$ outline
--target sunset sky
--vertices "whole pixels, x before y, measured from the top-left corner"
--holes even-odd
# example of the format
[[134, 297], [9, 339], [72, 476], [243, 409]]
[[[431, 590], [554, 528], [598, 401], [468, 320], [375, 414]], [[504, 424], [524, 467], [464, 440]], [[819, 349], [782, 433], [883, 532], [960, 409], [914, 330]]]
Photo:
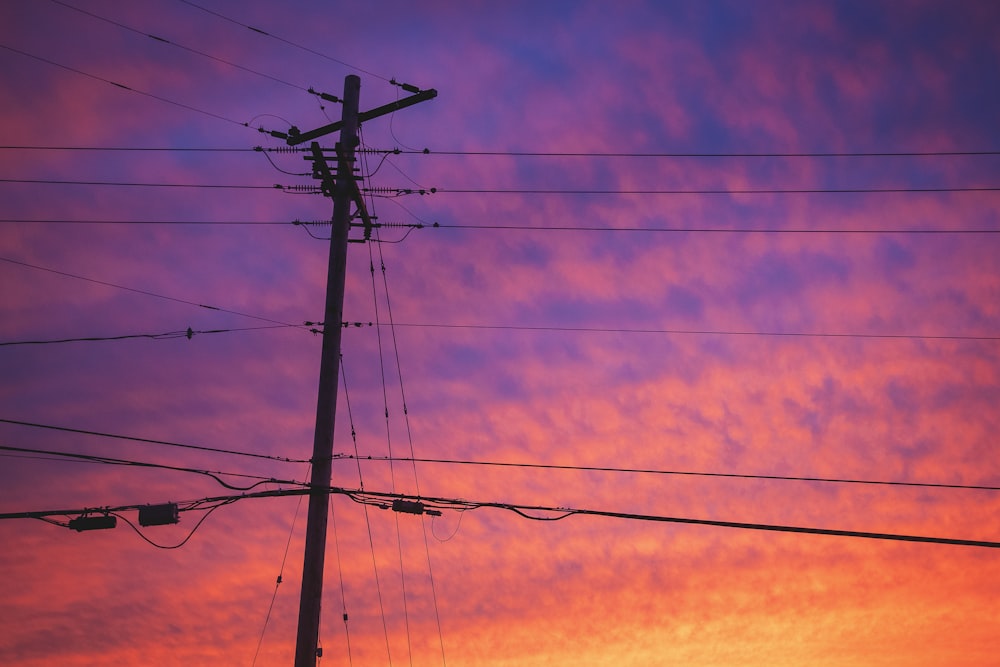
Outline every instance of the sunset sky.
[[[300, 496], [252, 498], [182, 511], [178, 525], [139, 527], [135, 507], [267, 491], [302, 488], [312, 451], [321, 340], [324, 301], [330, 225], [332, 201], [314, 192], [310, 163], [268, 132], [307, 131], [340, 119], [341, 107], [308, 92], [342, 96], [345, 76], [360, 75], [362, 111], [432, 88], [438, 97], [362, 124], [359, 174], [381, 228], [349, 252], [333, 485], [343, 490], [443, 499], [441, 516], [405, 514], [333, 494], [323, 604], [321, 665], [580, 666], [595, 665], [1000, 665], [1000, 552], [996, 548], [641, 520], [638, 516], [1000, 543], [1000, 5], [992, 1], [306, 2], [36, 0], [0, 6], [0, 515], [67, 509], [61, 516], [0, 519], [0, 664], [18, 667], [104, 665], [290, 665], [294, 652], [307, 501]], [[122, 506], [116, 529], [79, 532], [52, 523]]]

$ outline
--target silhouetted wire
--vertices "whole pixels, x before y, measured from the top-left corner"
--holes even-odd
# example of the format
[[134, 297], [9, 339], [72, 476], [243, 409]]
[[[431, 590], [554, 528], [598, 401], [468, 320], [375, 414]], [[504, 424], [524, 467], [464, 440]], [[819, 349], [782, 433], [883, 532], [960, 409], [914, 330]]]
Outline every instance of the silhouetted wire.
[[[409, 619], [405, 569], [402, 546], [401, 532], [398, 513], [394, 513], [393, 517], [396, 531], [396, 543], [400, 568], [401, 590], [404, 623], [406, 634], [408, 653], [412, 661], [412, 652], [411, 633]], [[380, 326], [376, 331], [377, 346], [385, 421], [385, 436], [389, 457], [393, 458], [390, 422], [390, 414], [387, 393], [387, 386], [384, 353]], [[372, 249], [372, 244], [367, 244], [369, 252], [371, 281], [375, 319], [379, 320], [379, 309], [375, 275], [374, 256]], [[390, 460], [390, 487], [392, 492], [396, 492], [396, 484], [395, 467]]]
[[361, 68], [323, 53], [296, 43], [287, 39], [241, 22], [235, 19], [216, 11], [207, 8], [195, 3], [190, 0], [178, 0], [181, 2], [190, 6], [261, 35], [271, 38], [298, 49], [336, 63], [346, 67], [391, 83], [392, 79]]
[[[399, 458], [396, 461], [411, 461], [425, 463], [552, 470], [619, 473], [709, 477], [828, 483], [955, 489], [1000, 491], [1000, 486], [940, 483], [871, 480], [844, 478], [829, 478], [810, 476], [798, 476], [705, 472], [599, 466], [566, 465], [462, 460], [433, 458], [417, 458], [413, 459]], [[384, 457], [367, 456], [360, 460], [379, 462], [384, 461]], [[356, 457], [349, 454], [337, 454], [334, 459], [351, 459]]]
[[292, 221], [219, 221], [197, 220], [135, 220], [79, 219], [75, 220], [65, 219], [42, 219], [2, 218], [0, 223], [39, 224], [52, 224], [87, 225], [94, 224], [127, 225], [201, 225], [209, 226], [218, 225], [278, 225], [285, 226], [296, 223]]
[[[365, 522], [367, 531], [372, 559], [376, 590], [385, 641], [388, 663], [392, 663], [388, 629], [377, 563], [370, 517], [366, 505], [364, 511]], [[341, 354], [340, 359], [341, 379], [343, 384], [345, 400], [350, 425], [352, 442], [356, 457], [360, 458], [355, 425], [350, 400], [343, 355]], [[364, 490], [363, 472], [359, 461], [357, 465], [359, 487]]]
[[[411, 458], [413, 458], [412, 468], [416, 493], [420, 496], [419, 478], [416, 463], [416, 459], [412, 431], [409, 419], [398, 341], [393, 323], [393, 318], [385, 262], [379, 245], [379, 253], [384, 295], [385, 295], [387, 316], [389, 321], [391, 337], [395, 360], [405, 425]], [[446, 664], [444, 645], [432, 565], [429, 549], [426, 524], [421, 514], [421, 526], [424, 543], [436, 623], [438, 632], [442, 663]], [[378, 240], [378, 230], [375, 230], [375, 240]]]
[[[18, 452], [40, 454], [68, 459], [78, 460], [100, 464], [130, 466], [193, 473], [210, 477], [222, 486], [231, 490], [248, 491], [264, 483], [287, 484], [296, 484], [296, 482], [257, 475], [219, 471], [138, 461], [106, 456], [32, 448], [28, 448], [5, 445], [0, 445], [0, 450]], [[232, 476], [260, 480], [250, 486], [242, 487], [233, 485], [220, 478], [218, 475]]]
[[[340, 490], [334, 492], [346, 495], [356, 502], [374, 504], [388, 507], [385, 501], [395, 499], [414, 499], [434, 508], [447, 509], [453, 505], [462, 510], [489, 508], [501, 509], [513, 512], [524, 518], [539, 521], [556, 521], [579, 515], [665, 523], [672, 523], [752, 530], [898, 541], [993, 548], [1000, 548], [1000, 541], [972, 540], [927, 536], [808, 527], [703, 519], [589, 509], [492, 502], [472, 502], [464, 500], [407, 496], [392, 493], [358, 492]], [[546, 515], [538, 516], [539, 511]]]
[[58, 185], [102, 186], [125, 187], [178, 188], [201, 189], [229, 189], [252, 190], [294, 190], [294, 186], [286, 186], [278, 184], [270, 185], [224, 184], [188, 183], [165, 183], [143, 182], [69, 180], [47, 179], [19, 179], [1, 178], [0, 183], [23, 184]]
[[156, 548], [167, 550], [177, 549], [185, 545], [204, 522], [215, 510], [222, 506], [236, 502], [237, 498], [231, 500], [211, 507], [205, 513], [199, 520], [185, 538], [178, 543], [173, 545], [163, 545], [155, 542], [142, 533], [142, 531], [129, 520], [126, 516], [113, 512], [109, 513], [112, 515], [122, 519], [128, 525], [145, 541]]
[[[147, 152], [249, 152], [272, 151], [276, 149], [257, 147], [252, 148], [198, 147], [120, 147], [98, 146], [48, 146], [26, 145], [0, 145], [0, 150], [52, 151], [94, 151]], [[296, 148], [280, 148], [280, 152], [296, 151]]]
[[175, 442], [114, 434], [90, 430], [0, 418], [0, 423], [4, 423], [28, 427], [93, 436], [126, 441], [188, 449], [284, 462], [289, 463], [309, 463], [308, 459], [294, 459], [285, 457], [204, 446], [179, 443]]
[[[1000, 192], [1000, 186], [984, 186], [982, 187], [866, 187], [838, 188], [767, 188], [753, 189], [747, 188], [725, 189], [581, 189], [535, 188], [436, 188], [436, 194], [484, 194], [553, 195], [701, 195], [754, 195], [758, 194], [779, 195], [836, 194], [899, 194], [922, 193], [977, 193]], [[411, 189], [394, 188], [390, 190], [403, 194], [415, 194]]]
[[269, 318], [241, 312], [216, 306], [208, 305], [156, 293], [70, 273], [5, 257], [0, 257], [1, 261], [84, 281], [170, 301], [215, 311], [231, 314], [284, 326], [301, 328], [308, 330], [306, 326], [283, 322]]
[[98, 337], [86, 337], [59, 339], [13, 341], [0, 342], [0, 347], [4, 346], [58, 344], [77, 342], [92, 342], [117, 341], [133, 339], [170, 340], [180, 338], [192, 338], [196, 335], [225, 333], [284, 328], [299, 328], [295, 325], [274, 324], [265, 326], [222, 329], [177, 331], [154, 334], [134, 334]]
[[14, 48], [0, 43], [0, 47], [19, 54], [63, 69], [89, 78], [109, 84], [121, 89], [139, 94], [165, 103], [243, 127], [249, 128], [249, 124], [239, 121], [183, 103], [177, 102], [173, 100], [128, 86], [54, 61], [49, 59]]
[[267, 152], [263, 152], [262, 155], [264, 155], [267, 160], [274, 169], [284, 174], [294, 176], [311, 176], [310, 172], [294, 172], [286, 170], [278, 166]]
[[309, 92], [308, 88], [250, 68], [172, 41], [162, 37], [145, 32], [122, 23], [69, 4], [60, 0], [50, 0], [54, 3], [131, 32], [197, 55], [255, 75], [305, 92]]
[[[261, 648], [264, 636], [270, 620], [279, 587], [283, 580], [283, 572], [286, 563], [292, 537], [294, 533], [294, 527], [301, 507], [303, 496], [300, 495], [297, 500], [292, 520], [290, 524], [289, 532], [274, 590], [268, 608], [257, 644], [251, 666], [255, 665]], [[306, 481], [310, 478], [309, 470], [311, 469], [311, 463], [305, 476]]]
[[343, 568], [336, 517], [332, 494], [329, 497], [329, 506], [330, 518], [333, 530], [335, 550], [342, 603], [342, 615], [344, 626], [346, 641], [346, 646], [349, 665], [353, 665], [350, 640], [349, 618], [346, 601], [346, 588], [344, 578]]
[[[902, 534], [844, 530], [770, 524], [738, 522], [575, 508], [542, 506], [508, 503], [472, 501], [438, 497], [419, 497], [403, 494], [374, 492], [331, 487], [329, 492], [347, 496], [356, 503], [373, 504], [386, 508], [391, 507], [387, 501], [397, 499], [418, 501], [432, 507], [462, 511], [485, 508], [501, 509], [514, 512], [525, 518], [542, 521], [560, 520], [574, 515], [593, 516], [643, 521], [707, 526], [751, 530], [897, 541], [992, 548], [1000, 548], [1000, 542]], [[108, 513], [140, 508], [146, 505], [129, 505], [112, 508], [93, 508], [77, 510], [54, 510], [8, 513], [0, 513], [0, 520], [29, 518], [40, 519], [50, 516], [67, 516], [93, 512]], [[313, 492], [310, 488], [296, 489], [281, 489], [202, 499], [194, 502], [202, 505], [213, 503], [220, 506], [241, 500], [301, 495]], [[209, 508], [191, 506], [180, 510], [203, 509]], [[544, 512], [552, 516], [537, 516], [532, 512]]]
[[897, 340], [941, 340], [964, 341], [1000, 341], [1000, 335], [991, 336], [957, 335], [882, 334], [813, 332], [794, 332], [678, 329], [592, 327], [505, 325], [459, 324], [431, 323], [405, 323], [395, 322], [396, 327], [455, 329], [550, 332], [644, 334], [716, 336], [753, 336], [776, 337], [870, 339]]
[[509, 224], [470, 224], [424, 223], [422, 227], [480, 230], [595, 232], [668, 233], [709, 233], [732, 234], [918, 234], [934, 235], [951, 234], [1000, 234], [1000, 228], [986, 229], [905, 228], [737, 228], [695, 226], [675, 227], [609, 227], [578, 225], [531, 225]]
[[601, 152], [597, 151], [587, 152], [493, 151], [486, 150], [482, 151], [435, 150], [424, 148], [420, 150], [413, 149], [403, 150], [382, 150], [373, 152], [426, 155], [467, 156], [536, 157], [624, 158], [853, 158], [975, 156], [993, 156], [1000, 155], [1000, 150], [909, 151], [803, 152]]

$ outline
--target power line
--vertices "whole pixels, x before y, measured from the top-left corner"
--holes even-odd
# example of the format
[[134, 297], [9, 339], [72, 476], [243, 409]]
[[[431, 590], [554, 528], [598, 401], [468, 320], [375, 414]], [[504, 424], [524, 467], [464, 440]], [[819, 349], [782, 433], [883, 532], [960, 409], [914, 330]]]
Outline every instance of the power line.
[[295, 325], [276, 324], [267, 326], [206, 330], [193, 330], [189, 328], [185, 331], [176, 331], [153, 334], [134, 334], [111, 336], [37, 340], [28, 340], [0, 342], [0, 347], [5, 346], [55, 344], [78, 342], [116, 341], [131, 339], [138, 339], [142, 338], [156, 340], [165, 340], [181, 338], [191, 339], [194, 335], [224, 333], [270, 329], [285, 328], [291, 327]]
[[226, 313], [288, 327], [304, 328], [304, 325], [295, 325], [268, 318], [211, 305], [202, 304], [187, 300], [108, 282], [37, 265], [5, 257], [0, 256], [0, 261], [80, 280], [157, 298], [215, 311]]
[[708, 233], [731, 234], [901, 234], [928, 235], [967, 234], [1000, 234], [1000, 228], [990, 229], [905, 228], [737, 228], [694, 226], [680, 227], [609, 227], [578, 225], [534, 225], [512, 224], [456, 224], [434, 223], [430, 225], [416, 224], [416, 228], [444, 228], [478, 230], [545, 231], [640, 233]]
[[28, 427], [121, 440], [127, 441], [203, 451], [293, 463], [310, 463], [307, 460], [255, 453], [205, 446], [180, 443], [169, 441], [116, 434], [83, 429], [0, 418], [0, 423], [4, 423]]
[[356, 66], [323, 53], [301, 45], [287, 39], [241, 22], [231, 17], [197, 4], [189, 0], [178, 0], [183, 3], [228, 22], [240, 26], [260, 35], [271, 38], [298, 49], [320, 57], [387, 82], [395, 84], [394, 80]]
[[[935, 335], [901, 334], [835, 333], [823, 332], [796, 332], [674, 329], [546, 326], [510, 325], [456, 324], [436, 323], [404, 323], [396, 322], [394, 326], [401, 327], [454, 329], [531, 331], [546, 332], [601, 333], [682, 335], [745, 336], [812, 338], [878, 339], [885, 340], [941, 340], [964, 341], [1000, 341], [1000, 335]], [[355, 323], [359, 326], [370, 325], [369, 323]]]
[[[246, 491], [265, 483], [286, 484], [298, 484], [294, 481], [282, 480], [271, 477], [240, 473], [236, 473], [138, 461], [104, 456], [42, 449], [0, 445], [0, 450], [6, 451], [39, 454], [43, 454], [48, 456], [107, 465], [117, 465], [158, 469], [199, 474], [210, 477], [222, 486], [231, 490]], [[256, 483], [246, 487], [241, 487], [233, 485], [220, 478], [219, 475], [256, 479]]]
[[92, 74], [22, 50], [0, 43], [0, 47], [10, 51], [60, 68], [92, 79], [106, 83], [121, 89], [141, 95], [178, 107], [243, 127], [250, 127], [249, 123], [237, 121], [222, 115], [179, 102], [151, 93], [137, 89], [97, 75]]
[[169, 40], [165, 38], [142, 31], [122, 23], [69, 4], [60, 0], [50, 0], [54, 3], [131, 32], [197, 55], [255, 75], [306, 92], [311, 92], [308, 88], [250, 68]]
[[330, 222], [305, 222], [296, 220], [288, 221], [259, 221], [237, 220], [221, 221], [199, 220], [139, 220], [135, 219], [125, 220], [90, 219], [36, 219], [14, 218], [1, 218], [0, 223], [27, 224], [106, 225], [172, 225], [179, 226], [184, 225], [207, 226], [252, 226], [256, 225], [269, 226], [278, 226], [320, 224], [330, 225]]
[[1000, 192], [1000, 185], [986, 187], [910, 187], [862, 188], [794, 188], [786, 189], [774, 188], [752, 189], [693, 189], [689, 190], [675, 189], [576, 189], [512, 188], [508, 189], [496, 188], [467, 188], [463, 189], [435, 188], [424, 191], [416, 191], [411, 188], [373, 188], [365, 190], [380, 194], [489, 194], [551, 195], [700, 195], [756, 195], [761, 194], [778, 195], [831, 194], [888, 194]]
[[[600, 510], [491, 502], [473, 502], [453, 499], [420, 497], [401, 494], [336, 489], [331, 492], [345, 494], [356, 502], [388, 507], [386, 500], [414, 500], [423, 506], [430, 506], [441, 509], [456, 509], [460, 511], [467, 511], [486, 507], [511, 511], [524, 518], [541, 521], [555, 521], [578, 515], [656, 522], [709, 526], [740, 529], [872, 539], [994, 548], [1000, 548], [1000, 542], [939, 537], [783, 525], [727, 521]], [[537, 516], [535, 512], [546, 513], [552, 516]]]
[[169, 188], [222, 189], [239, 189], [290, 190], [294, 191], [299, 190], [301, 186], [286, 186], [278, 184], [268, 185], [236, 184], [175, 183], [136, 182], [110, 181], [65, 180], [53, 179], [22, 179], [2, 178], [0, 183], [21, 184], [66, 185], [99, 186], [138, 187]]
[[[1000, 548], [1000, 541], [958, 539], [954, 538], [783, 525], [728, 521], [578, 508], [556, 507], [509, 503], [472, 501], [439, 497], [420, 497], [406, 494], [377, 492], [331, 487], [328, 492], [346, 496], [355, 502], [390, 509], [394, 500], [413, 501], [422, 510], [426, 508], [437, 508], [462, 512], [484, 508], [508, 510], [526, 519], [541, 521], [557, 521], [576, 515], [653, 522], [708, 526], [736, 529], [806, 534], [944, 545]], [[205, 504], [226, 504], [252, 498], [270, 498], [313, 493], [311, 488], [295, 489], [281, 489], [213, 497], [190, 502], [188, 507], [179, 508], [180, 512], [203, 508]], [[0, 519], [42, 518], [54, 516], [70, 516], [96, 512], [101, 513], [117, 512], [138, 509], [148, 505], [127, 505], [116, 507], [33, 511], [0, 514]], [[410, 511], [403, 508], [395, 511]]]
[[121, 152], [258, 152], [262, 150], [270, 152], [300, 152], [308, 149], [299, 149], [291, 147], [269, 148], [256, 147], [250, 148], [202, 147], [120, 147], [98, 146], [48, 146], [26, 145], [0, 145], [0, 150], [49, 151], [72, 151]]
[[[536, 469], [572, 471], [621, 473], [749, 479], [868, 485], [874, 485], [931, 488], [1000, 491], [1000, 486], [872, 480], [844, 478], [828, 478], [808, 476], [794, 476], [684, 471], [641, 468], [625, 468], [615, 467], [504, 462], [478, 461], [434, 458], [404, 458], [400, 457], [393, 460], [420, 463], [427, 463]], [[361, 461], [386, 461], [386, 457], [372, 456], [359, 457], [349, 454], [337, 454], [334, 459], [357, 459]]]
[[399, 154], [465, 156], [538, 157], [620, 158], [874, 158], [899, 157], [1000, 156], [1000, 150], [906, 151], [816, 152], [548, 152], [526, 151], [489, 151], [430, 150], [426, 148], [422, 150], [405, 150], [399, 149], [387, 150], [363, 149], [363, 152]]

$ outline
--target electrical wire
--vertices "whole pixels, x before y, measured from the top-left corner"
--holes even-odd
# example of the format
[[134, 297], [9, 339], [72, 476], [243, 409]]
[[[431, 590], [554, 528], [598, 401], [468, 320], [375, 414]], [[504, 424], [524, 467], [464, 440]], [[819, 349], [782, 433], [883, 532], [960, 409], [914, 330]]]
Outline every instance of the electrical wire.
[[112, 336], [37, 340], [28, 340], [0, 342], [0, 346], [59, 344], [77, 342], [93, 342], [116, 341], [132, 339], [170, 340], [180, 338], [192, 339], [195, 335], [225, 333], [284, 328], [298, 328], [294, 325], [277, 324], [265, 326], [206, 330], [194, 330], [189, 328], [185, 331], [176, 331], [153, 334], [132, 334]]
[[159, 549], [170, 550], [181, 548], [187, 543], [198, 529], [211, 514], [217, 509], [222, 506], [236, 501], [238, 499], [232, 499], [215, 505], [208, 509], [187, 535], [179, 543], [172, 545], [163, 545], [153, 541], [144, 534], [133, 522], [123, 515], [113, 512], [109, 514], [120, 518], [135, 531], [138, 536], [151, 545]]
[[249, 123], [241, 122], [213, 112], [208, 111], [183, 103], [172, 100], [155, 94], [140, 90], [88, 72], [56, 62], [52, 60], [0, 43], [0, 47], [10, 51], [98, 81], [106, 83], [121, 89], [141, 95], [178, 107], [243, 127], [250, 128]]
[[303, 51], [365, 74], [378, 78], [389, 83], [393, 83], [392, 79], [361, 68], [323, 53], [291, 41], [282, 37], [241, 22], [217, 11], [212, 10], [188, 0], [178, 0], [185, 4], [233, 24], [240, 26], [260, 35], [276, 40]]
[[1000, 155], [1000, 150], [911, 151], [808, 152], [565, 152], [513, 151], [490, 151], [431, 150], [426, 148], [421, 150], [412, 149], [368, 150], [374, 153], [427, 155], [462, 156], [537, 157], [612, 158], [856, 158], [990, 156]]
[[[388, 661], [391, 667], [392, 662], [388, 629], [375, 550], [372, 527], [368, 509], [365, 505], [364, 514], [366, 527], [372, 559], [376, 592], [382, 624]], [[343, 355], [341, 354], [340, 359], [341, 379], [343, 384], [345, 400], [351, 431], [351, 437], [355, 455], [359, 457], [359, 452], [357, 436], [349, 394]], [[363, 473], [359, 461], [357, 465], [359, 487], [364, 490]]]
[[867, 187], [839, 188], [762, 188], [758, 189], [746, 188], [724, 189], [573, 189], [551, 188], [434, 188], [422, 190], [414, 190], [410, 188], [380, 188], [371, 191], [376, 193], [400, 195], [407, 194], [441, 194], [556, 195], [696, 195], [700, 196], [715, 195], [799, 195], [822, 194], [904, 194], [927, 193], [977, 193], [1000, 192], [1000, 186], [986, 186], [978, 187]]
[[145, 32], [122, 23], [69, 4], [61, 0], [50, 0], [54, 3], [133, 33], [150, 38], [158, 42], [166, 44], [199, 56], [284, 85], [306, 92], [310, 92], [308, 88], [250, 68], [172, 41], [162, 37]]
[[[130, 466], [193, 473], [208, 476], [227, 489], [241, 491], [248, 491], [262, 484], [270, 483], [281, 484], [297, 484], [297, 482], [256, 475], [209, 470], [180, 466], [176, 466], [96, 455], [4, 445], [0, 445], [0, 450], [7, 451], [40, 454], [101, 464]], [[239, 477], [260, 480], [255, 483], [245, 487], [235, 486], [220, 478], [219, 475]]]
[[[296, 505], [292, 520], [290, 524], [288, 536], [274, 590], [271, 598], [252, 661], [252, 667], [256, 664], [260, 651], [265, 633], [269, 623], [278, 591], [283, 579], [283, 573], [290, 547], [296, 521], [300, 511], [303, 497], [299, 495]], [[311, 466], [306, 471], [305, 479], [309, 479]]]
[[914, 228], [745, 228], [710, 227], [702, 226], [668, 227], [609, 227], [578, 225], [539, 225], [501, 224], [471, 224], [423, 223], [416, 228], [427, 227], [449, 229], [513, 231], [603, 232], [650, 233], [709, 233], [732, 234], [900, 234], [927, 235], [966, 234], [1000, 234], [1000, 228], [980, 229]]
[[[409, 660], [412, 667], [413, 661], [413, 656], [406, 587], [406, 578], [402, 547], [402, 540], [398, 514], [394, 514], [394, 519], [396, 534], [396, 541], [400, 570], [401, 588], [403, 607], [403, 613]], [[376, 329], [377, 345], [385, 421], [385, 434], [389, 457], [392, 458], [392, 444], [384, 356], [381, 334], [381, 327]], [[378, 296], [376, 286], [374, 260], [372, 245], [368, 244], [372, 290], [375, 318], [379, 320]], [[396, 492], [395, 466], [390, 461], [390, 487], [392, 491]]]
[[179, 303], [215, 311], [231, 314], [284, 326], [308, 329], [305, 325], [295, 325], [269, 318], [241, 312], [217, 306], [203, 304], [175, 297], [160, 294], [149, 291], [113, 283], [37, 265], [22, 261], [0, 256], [0, 261], [55, 274], [92, 283]]
[[0, 178], [0, 183], [17, 184], [64, 185], [99, 186], [134, 187], [169, 188], [212, 189], [268, 190], [299, 191], [300, 186], [287, 186], [278, 184], [270, 185], [226, 184], [182, 183], [127, 182], [123, 181], [96, 181], [74, 180], [44, 179], [22, 179]]
[[[808, 482], [840, 484], [871, 485], [948, 489], [1000, 491], [1000, 486], [963, 484], [918, 482], [841, 478], [829, 478], [810, 476], [795, 476], [687, 471], [641, 468], [627, 468], [603, 466], [589, 466], [483, 461], [431, 458], [397, 458], [397, 461], [411, 461], [423, 463], [518, 468], [567, 471], [598, 472], [726, 478]], [[367, 456], [358, 461], [384, 462], [385, 457]], [[334, 460], [355, 459], [353, 454], [336, 454]]]
[[841, 338], [846, 339], [970, 341], [1000, 341], [1000, 335], [937, 335], [805, 332], [748, 331], [730, 330], [630, 328], [511, 325], [461, 324], [445, 323], [404, 323], [396, 322], [394, 326], [420, 328], [551, 332], [638, 334], [721, 336], [747, 337], [751, 336], [805, 338]]
[[[417, 470], [413, 437], [406, 399], [398, 341], [395, 330], [384, 258], [380, 245], [379, 252], [383, 287], [386, 303], [386, 309], [390, 327], [391, 338], [399, 381], [401, 402], [412, 464], [415, 488], [418, 496], [420, 496], [419, 478]], [[421, 526], [425, 549], [425, 553], [432, 595], [432, 600], [438, 633], [442, 664], [446, 666], [446, 661], [442, 629], [438, 604], [432, 564], [427, 536], [427, 526], [421, 515]], [[375, 240], [378, 241], [378, 231], [375, 229]]]
[[101, 432], [90, 430], [0, 418], [0, 423], [4, 423], [28, 427], [44, 429], [134, 442], [195, 450], [291, 463], [309, 463], [309, 460], [299, 459], [219, 448], [181, 443]]
[[81, 225], [99, 224], [122, 225], [203, 225], [207, 226], [246, 225], [279, 225], [283, 226], [299, 224], [305, 224], [298, 221], [218, 221], [196, 220], [135, 220], [79, 219], [74, 220], [68, 219], [36, 219], [14, 218], [2, 218], [0, 223], [41, 224], [58, 224]]

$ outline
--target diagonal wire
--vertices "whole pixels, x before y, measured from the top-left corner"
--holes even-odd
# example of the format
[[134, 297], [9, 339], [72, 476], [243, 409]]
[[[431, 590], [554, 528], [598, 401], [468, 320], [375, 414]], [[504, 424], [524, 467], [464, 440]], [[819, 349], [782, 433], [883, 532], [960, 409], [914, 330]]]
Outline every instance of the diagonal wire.
[[[412, 463], [415, 486], [418, 497], [420, 493], [412, 431], [409, 420], [402, 373], [402, 367], [399, 352], [399, 348], [392, 316], [391, 304], [385, 266], [381, 246], [379, 245], [380, 264], [386, 301], [386, 306], [399, 381], [402, 405], [411, 458], [415, 459]], [[435, 615], [442, 661], [442, 665], [446, 665], [445, 653], [442, 628], [431, 559], [426, 525], [423, 515], [421, 515], [421, 524]], [[377, 241], [378, 231], [375, 231]]]
[[164, 97], [128, 86], [60, 63], [1, 43], [0, 47], [21, 55], [40, 61], [86, 77], [109, 84], [121, 89], [132, 92], [178, 107], [243, 127], [250, 128], [249, 123], [239, 121], [183, 103], [178, 102]]
[[54, 3], [123, 29], [194, 54], [270, 80], [305, 92], [309, 92], [308, 88], [244, 66], [172, 41], [156, 35], [144, 32], [133, 27], [59, 0], [50, 0]]
[[[296, 521], [301, 507], [303, 496], [300, 495], [297, 500], [296, 506], [292, 521], [289, 529], [289, 533], [274, 589], [257, 644], [252, 663], [252, 667], [255, 666], [257, 661], [267, 627], [269, 623], [279, 587], [282, 582], [284, 569], [288, 555]], [[309, 471], [311, 468], [311, 463], [307, 469], [304, 479], [308, 480], [310, 478]]]
[[[400, 527], [398, 513], [394, 513], [398, 554], [399, 558], [404, 620], [406, 632], [409, 660], [412, 667], [413, 661], [413, 656], [406, 590], [406, 580]], [[392, 457], [392, 447], [384, 356], [380, 327], [376, 327], [377, 342], [383, 399], [387, 445], [390, 457]], [[374, 258], [371, 244], [368, 244], [374, 308], [376, 322], [379, 318], [378, 299], [375, 276]], [[396, 492], [395, 471], [394, 465], [390, 461], [390, 479], [392, 492]]]
[[[383, 601], [370, 517], [366, 504], [363, 509], [372, 558], [377, 597], [379, 606], [385, 640], [388, 662], [391, 667], [392, 662], [387, 621]], [[349, 395], [347, 380], [343, 360], [343, 355], [341, 355], [340, 365], [346, 406], [351, 430], [351, 436], [357, 462], [359, 488], [364, 489], [363, 474], [360, 463], [360, 456], [358, 448], [357, 437]]]

